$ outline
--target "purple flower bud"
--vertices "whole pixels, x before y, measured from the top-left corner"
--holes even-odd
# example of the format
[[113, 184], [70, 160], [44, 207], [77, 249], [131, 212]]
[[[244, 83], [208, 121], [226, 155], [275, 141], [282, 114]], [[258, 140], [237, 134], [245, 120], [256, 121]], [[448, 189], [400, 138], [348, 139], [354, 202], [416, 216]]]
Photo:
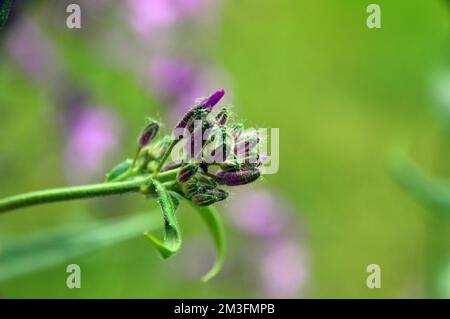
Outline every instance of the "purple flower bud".
[[177, 178], [178, 182], [183, 183], [188, 181], [189, 180], [197, 173], [198, 169], [198, 165], [190, 163], [186, 165], [180, 169], [177, 175]]
[[158, 123], [154, 122], [152, 122], [142, 131], [139, 137], [138, 142], [139, 146], [143, 147], [150, 143], [153, 140], [157, 133], [159, 129], [159, 127]]
[[204, 112], [203, 106], [206, 101], [207, 100], [203, 99], [194, 106], [187, 111], [180, 120], [175, 126], [174, 129], [181, 128], [186, 128], [188, 125], [193, 119], [194, 118], [199, 118], [198, 113], [203, 111]]
[[203, 108], [206, 109], [211, 109], [221, 100], [225, 93], [225, 92], [222, 88], [211, 95], [209, 97], [205, 102], [203, 105]]
[[[192, 132], [195, 120], [201, 120], [205, 119], [214, 106], [218, 103], [225, 93], [223, 89], [221, 89], [212, 94], [209, 98], [202, 100], [195, 106], [188, 111], [184, 115], [179, 122], [175, 125], [174, 129], [187, 128]], [[180, 137], [176, 137], [177, 139]]]
[[254, 181], [260, 176], [260, 172], [258, 169], [254, 168], [254, 169], [245, 170], [241, 171], [231, 171], [229, 172], [225, 171], [221, 171], [216, 175], [220, 178], [218, 183], [223, 184], [229, 186], [237, 186], [246, 184], [250, 183]]
[[193, 113], [193, 109], [190, 110], [184, 114], [184, 115], [180, 120], [175, 126], [175, 130], [177, 128], [185, 128], [187, 125], [189, 121], [192, 117]]
[[226, 174], [232, 172], [238, 172], [239, 170], [239, 164], [234, 165], [234, 167], [231, 163], [230, 166], [227, 166], [218, 171], [215, 175], [217, 176], [219, 183], [221, 183], [221, 181], [225, 175]]

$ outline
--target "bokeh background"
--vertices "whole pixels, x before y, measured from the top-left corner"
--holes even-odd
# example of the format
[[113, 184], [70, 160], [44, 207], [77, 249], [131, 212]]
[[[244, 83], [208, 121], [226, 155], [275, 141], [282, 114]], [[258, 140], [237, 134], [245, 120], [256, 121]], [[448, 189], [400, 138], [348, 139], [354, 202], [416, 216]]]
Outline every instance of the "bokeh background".
[[[183, 205], [178, 213], [185, 243], [179, 255], [163, 262], [141, 234], [144, 229], [159, 229], [163, 221], [155, 202], [132, 195], [56, 204], [25, 209], [0, 216], [0, 296], [6, 298], [169, 298], [259, 298], [411, 298], [450, 297], [450, 190], [448, 182], [450, 175], [450, 4], [443, 0], [376, 1], [224, 0], [141, 0], [13, 1], [12, 13], [0, 36], [0, 196], [58, 186], [100, 182], [110, 167], [134, 153], [136, 136], [148, 116], [161, 118], [169, 127], [194, 100], [222, 87], [228, 92], [222, 104], [232, 104], [236, 113], [250, 126], [280, 128], [280, 171], [246, 187], [232, 189], [232, 197], [219, 207], [226, 223], [229, 250], [222, 274], [205, 285], [199, 281], [214, 259], [214, 248], [205, 226], [189, 205]], [[66, 266], [71, 263], [79, 264], [82, 271], [82, 289], [66, 288]], [[67, 4], [78, 3], [82, 11], [82, 29], [66, 28]], [[368, 29], [366, 8], [373, 1], [381, 6], [382, 29]], [[368, 264], [381, 265], [381, 289], [368, 289], [366, 283]], [[106, 228], [108, 234], [100, 239], [97, 231], [117, 220], [132, 220], [126, 227]], [[145, 226], [135, 216], [148, 216]], [[84, 240], [68, 244], [70, 236]]]

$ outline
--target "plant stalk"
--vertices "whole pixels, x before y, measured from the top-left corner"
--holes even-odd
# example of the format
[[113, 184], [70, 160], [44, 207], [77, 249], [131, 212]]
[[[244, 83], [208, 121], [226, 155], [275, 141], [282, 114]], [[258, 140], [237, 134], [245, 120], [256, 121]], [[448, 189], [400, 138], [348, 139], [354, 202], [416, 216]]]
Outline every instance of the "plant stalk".
[[137, 180], [121, 182], [104, 183], [89, 185], [43, 190], [21, 194], [5, 198], [0, 200], [0, 213], [34, 205], [50, 203], [71, 200], [87, 198], [120, 194], [139, 191], [141, 186], [151, 183], [151, 178], [146, 178]]
[[169, 146], [162, 159], [159, 163], [154, 173], [154, 176], [157, 176], [163, 167], [163, 166], [167, 160], [173, 149], [178, 142], [178, 140], [173, 140]]

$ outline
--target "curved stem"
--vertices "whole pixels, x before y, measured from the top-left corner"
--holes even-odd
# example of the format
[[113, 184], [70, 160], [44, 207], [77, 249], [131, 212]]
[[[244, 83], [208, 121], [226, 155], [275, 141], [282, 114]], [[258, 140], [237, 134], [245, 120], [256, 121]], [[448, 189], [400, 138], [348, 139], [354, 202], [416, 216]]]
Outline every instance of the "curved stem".
[[81, 186], [45, 190], [26, 193], [5, 198], [0, 200], [0, 213], [6, 212], [12, 210], [34, 205], [48, 203], [78, 199], [112, 195], [139, 191], [141, 186], [151, 182], [150, 178], [122, 182], [105, 183]]

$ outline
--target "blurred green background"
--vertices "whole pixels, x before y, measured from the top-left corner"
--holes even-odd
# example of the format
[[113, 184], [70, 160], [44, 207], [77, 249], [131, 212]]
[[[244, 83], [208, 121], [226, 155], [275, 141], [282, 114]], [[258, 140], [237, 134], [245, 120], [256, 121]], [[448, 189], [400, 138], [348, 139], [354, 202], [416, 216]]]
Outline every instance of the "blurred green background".
[[[297, 223], [292, 232], [308, 252], [307, 282], [300, 292], [289, 297], [334, 298], [401, 298], [450, 297], [450, 248], [449, 219], [423, 203], [398, 183], [389, 168], [388, 152], [399, 145], [407, 145], [411, 156], [429, 175], [450, 178], [450, 139], [448, 118], [434, 93], [438, 74], [449, 74], [450, 9], [446, 1], [375, 1], [381, 8], [382, 29], [370, 29], [366, 27], [367, 6], [374, 1], [298, 0], [260, 1], [210, 1], [198, 24], [192, 14], [187, 22], [163, 25], [163, 31], [141, 37], [133, 34], [126, 8], [118, 1], [98, 1], [99, 8], [78, 0], [82, 9], [82, 29], [70, 29], [65, 26], [67, 1], [44, 1], [24, 3], [15, 7], [1, 37], [0, 66], [0, 196], [76, 183], [66, 172], [76, 170], [64, 155], [68, 136], [63, 106], [68, 103], [65, 97], [81, 92], [91, 104], [113, 112], [120, 133], [114, 149], [102, 162], [102, 169], [85, 178], [92, 182], [101, 181], [108, 168], [134, 152], [136, 135], [144, 124], [146, 116], [158, 116], [170, 122], [170, 99], [158, 95], [157, 85], [148, 82], [139, 71], [148, 68], [150, 57], [169, 50], [220, 70], [212, 84], [225, 87], [228, 94], [226, 102], [235, 105], [234, 111], [251, 126], [280, 128], [280, 168], [277, 174], [266, 176], [256, 185], [280, 194], [290, 202]], [[197, 257], [204, 251], [212, 254], [212, 243], [202, 222], [186, 204], [179, 215], [185, 246], [179, 256], [163, 262], [142, 236], [97, 249], [44, 269], [0, 281], [0, 295], [6, 298], [37, 297], [85, 298], [89, 297], [148, 298], [218, 298], [265, 297], [246, 259], [258, 265], [260, 256], [243, 244], [249, 237], [228, 221], [227, 230], [229, 251], [223, 273], [207, 284], [201, 284], [197, 278], [209, 268], [210, 259]], [[158, 213], [154, 202], [131, 195], [34, 207], [0, 216], [0, 238], [50, 231], [68, 225], [80, 225], [117, 216], [132, 216], [137, 212]], [[29, 18], [52, 47], [51, 63], [34, 73], [21, 67], [9, 46], [18, 35], [17, 26]], [[68, 289], [65, 284], [68, 263], [78, 263], [82, 270], [82, 289]], [[367, 289], [368, 264], [380, 264], [382, 272], [381, 289]], [[38, 55], [32, 46], [25, 60], [30, 61]], [[450, 92], [450, 87], [447, 83], [439, 92]], [[194, 268], [194, 275], [186, 276], [189, 266]], [[32, 36], [39, 46], [43, 43]]]

